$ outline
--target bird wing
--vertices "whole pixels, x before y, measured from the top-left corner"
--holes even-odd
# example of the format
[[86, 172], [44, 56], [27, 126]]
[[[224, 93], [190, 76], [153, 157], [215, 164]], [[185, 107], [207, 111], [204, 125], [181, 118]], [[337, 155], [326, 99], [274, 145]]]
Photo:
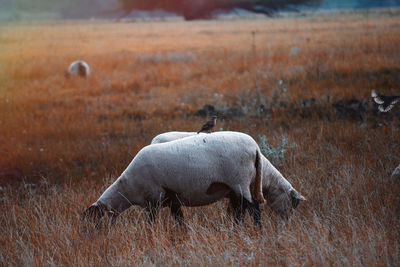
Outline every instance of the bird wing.
[[399, 102], [400, 102], [400, 97], [394, 96], [393, 98], [392, 96], [390, 100], [388, 100], [381, 105], [378, 106], [378, 110], [381, 112], [387, 112], [391, 110], [394, 106], [396, 104]]
[[210, 129], [210, 128], [214, 126], [213, 121], [208, 121], [205, 123], [204, 124], [199, 132]]
[[393, 105], [399, 102], [400, 102], [400, 96], [398, 96], [394, 97], [395, 98], [391, 101], [391, 105], [392, 103]]
[[375, 102], [380, 105], [383, 104], [384, 104], [384, 99], [383, 101], [382, 95], [378, 94], [375, 90], [372, 90], [371, 93], [371, 95]]
[[214, 126], [214, 125], [213, 121], [207, 121], [203, 126], [204, 128], [208, 128]]
[[394, 106], [393, 104], [390, 104], [386, 106], [382, 105], [380, 105], [378, 106], [378, 110], [381, 112], [387, 112], [391, 110]]

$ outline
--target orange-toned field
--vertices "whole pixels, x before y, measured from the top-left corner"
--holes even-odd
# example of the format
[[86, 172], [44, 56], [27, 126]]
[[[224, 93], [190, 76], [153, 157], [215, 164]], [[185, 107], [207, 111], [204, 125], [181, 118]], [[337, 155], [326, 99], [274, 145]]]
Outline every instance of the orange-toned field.
[[[397, 265], [400, 260], [400, 181], [391, 180], [390, 174], [400, 162], [400, 124], [399, 105], [386, 115], [377, 113], [370, 98], [371, 88], [388, 95], [400, 93], [400, 12], [373, 11], [368, 13], [312, 15], [308, 17], [265, 18], [190, 22], [168, 21], [115, 22], [99, 21], [0, 24], [0, 194], [0, 265], [113, 266], [146, 265], [284, 265], [293, 266], [338, 265], [342, 266], [379, 265]], [[264, 134], [273, 147], [280, 144], [284, 135], [291, 145], [277, 167], [307, 199], [293, 214], [288, 223], [281, 223], [263, 206], [263, 231], [259, 231], [248, 218], [243, 225], [235, 227], [227, 214], [225, 200], [206, 207], [185, 209], [186, 228], [177, 227], [166, 209], [158, 216], [155, 225], [149, 225], [142, 211], [136, 207], [121, 215], [115, 226], [99, 233], [87, 231], [78, 217], [126, 167], [138, 151], [159, 133], [173, 130], [197, 131], [205, 120], [198, 112], [206, 104], [212, 105], [220, 116], [216, 130], [232, 130], [246, 132], [258, 140]], [[76, 77], [68, 78], [64, 75], [70, 62], [81, 58], [89, 63], [92, 73], [87, 79]]]

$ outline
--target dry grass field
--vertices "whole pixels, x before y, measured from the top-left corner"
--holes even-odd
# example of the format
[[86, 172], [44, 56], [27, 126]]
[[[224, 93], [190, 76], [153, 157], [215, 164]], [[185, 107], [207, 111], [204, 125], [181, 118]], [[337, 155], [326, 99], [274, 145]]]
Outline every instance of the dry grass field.
[[[188, 22], [176, 21], [143, 21], [139, 22], [77, 21], [0, 24], [0, 221], [0, 266], [156, 266], [163, 265], [204, 266], [242, 265], [315, 266], [397, 266], [400, 261], [400, 181], [390, 180], [391, 171], [400, 163], [400, 120], [399, 107], [386, 115], [378, 114], [370, 99], [371, 88], [385, 94], [400, 94], [400, 12], [378, 12], [264, 19], [248, 19]], [[295, 210], [287, 223], [281, 223], [263, 206], [263, 230], [259, 231], [248, 217], [243, 225], [235, 227], [227, 214], [225, 200], [202, 208], [185, 208], [186, 228], [180, 228], [170, 217], [169, 210], [164, 210], [153, 225], [148, 224], [142, 211], [136, 207], [122, 214], [115, 226], [96, 232], [82, 224], [79, 216], [120, 174], [140, 149], [159, 133], [173, 130], [196, 131], [205, 120], [198, 112], [206, 104], [212, 105], [221, 117], [216, 130], [232, 130], [245, 132], [256, 138], [265, 135], [273, 147], [280, 144], [284, 135], [292, 145], [276, 168], [308, 199]], [[88, 61], [93, 74], [86, 79], [77, 77], [67, 79], [64, 74], [70, 63], [78, 58]]]

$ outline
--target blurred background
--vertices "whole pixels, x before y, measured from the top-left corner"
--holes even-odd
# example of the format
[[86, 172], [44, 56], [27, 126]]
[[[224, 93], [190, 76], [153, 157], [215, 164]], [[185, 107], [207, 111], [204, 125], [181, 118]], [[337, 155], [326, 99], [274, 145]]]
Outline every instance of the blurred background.
[[[0, 20], [34, 20], [67, 19], [110, 18], [118, 18], [122, 16], [134, 18], [183, 16], [187, 18], [198, 18], [233, 12], [236, 14], [246, 14], [250, 12], [264, 13], [269, 12], [275, 12], [277, 7], [282, 11], [291, 11], [294, 9], [301, 11], [310, 11], [375, 8], [392, 7], [400, 5], [400, 0], [305, 0], [271, 1], [238, 0], [230, 1], [224, 0], [212, 1], [198, 0], [186, 1], [182, 0], [166, 1], [155, 0], [149, 1], [121, 0], [73, 0], [69, 1], [57, 0], [39, 0], [35, 1], [25, 0], [0, 0]], [[268, 8], [263, 8], [264, 3]]]

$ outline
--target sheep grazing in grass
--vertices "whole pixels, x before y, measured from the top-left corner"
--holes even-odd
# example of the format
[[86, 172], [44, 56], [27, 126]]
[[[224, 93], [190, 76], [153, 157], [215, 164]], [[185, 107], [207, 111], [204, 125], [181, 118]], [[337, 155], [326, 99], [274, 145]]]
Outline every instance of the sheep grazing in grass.
[[392, 179], [396, 179], [400, 181], [400, 165], [398, 166], [397, 166], [395, 170], [393, 172], [391, 176]]
[[90, 68], [88, 64], [85, 61], [79, 60], [72, 62], [68, 69], [68, 71], [66, 75], [68, 77], [73, 76], [77, 76], [86, 77], [90, 75]]
[[[247, 208], [258, 209], [258, 204], [265, 202], [262, 192], [262, 175], [269, 175], [275, 182], [269, 186], [278, 190], [273, 196], [275, 200], [279, 198], [280, 203], [273, 204], [280, 212], [284, 212], [290, 200], [289, 196], [300, 197], [298, 193], [288, 184], [275, 185], [280, 179], [272, 166], [264, 166], [260, 150], [255, 140], [246, 134], [235, 132], [218, 132], [216, 133], [198, 135], [164, 143], [149, 145], [141, 149], [126, 169], [114, 183], [83, 213], [83, 217], [93, 221], [98, 227], [103, 216], [107, 213], [113, 223], [118, 215], [132, 205], [138, 205], [148, 211], [150, 221], [153, 221], [159, 207], [169, 207], [176, 220], [182, 224], [184, 219], [181, 206], [198, 206], [207, 205], [222, 199], [230, 193], [236, 197], [238, 203], [244, 203]], [[278, 191], [285, 189], [289, 195], [281, 195]]]
[[[280, 219], [287, 220], [290, 208], [296, 208], [300, 201], [307, 200], [300, 194], [299, 194], [274, 166], [270, 163], [268, 159], [261, 154], [262, 172], [262, 187], [263, 195], [267, 197], [268, 203]], [[245, 214], [247, 209], [254, 220], [256, 224], [260, 224], [260, 211], [258, 207], [241, 207], [238, 202], [238, 198], [233, 194], [231, 193], [226, 196], [230, 198], [230, 208], [232, 208], [234, 218], [236, 222], [241, 222]], [[160, 134], [153, 138], [151, 144], [155, 144], [159, 143], [168, 142], [196, 135], [198, 134], [195, 132], [183, 132], [176, 131], [172, 132], [168, 132]], [[232, 132], [221, 132], [225, 135], [230, 135]], [[205, 136], [205, 133], [199, 135]]]

